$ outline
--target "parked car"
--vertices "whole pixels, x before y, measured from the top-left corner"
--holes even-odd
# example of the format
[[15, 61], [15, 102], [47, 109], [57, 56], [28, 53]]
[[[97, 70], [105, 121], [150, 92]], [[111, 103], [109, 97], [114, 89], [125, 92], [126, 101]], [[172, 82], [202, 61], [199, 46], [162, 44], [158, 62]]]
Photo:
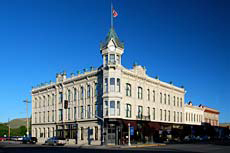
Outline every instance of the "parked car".
[[184, 138], [184, 142], [194, 142], [196, 139], [196, 137], [194, 136], [185, 136]]
[[23, 137], [22, 142], [24, 144], [30, 143], [31, 144], [36, 144], [37, 142], [37, 138], [35, 137]]
[[0, 137], [0, 141], [6, 141], [6, 137]]
[[47, 139], [45, 143], [49, 145], [65, 145], [66, 143], [66, 142], [65, 138], [53, 137], [51, 138], [48, 139], [48, 141]]

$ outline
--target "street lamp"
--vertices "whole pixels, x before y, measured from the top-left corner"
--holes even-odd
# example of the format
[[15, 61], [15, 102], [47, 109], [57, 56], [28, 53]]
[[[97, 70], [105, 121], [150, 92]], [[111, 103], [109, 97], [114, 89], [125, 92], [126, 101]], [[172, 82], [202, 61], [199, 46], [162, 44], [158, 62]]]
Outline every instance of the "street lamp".
[[27, 100], [22, 101], [26, 103], [26, 110], [27, 118], [26, 116], [27, 122], [27, 131], [26, 134], [28, 138], [29, 135], [29, 129], [28, 116], [28, 103], [30, 103], [32, 102], [28, 100], [28, 98], [25, 99]]

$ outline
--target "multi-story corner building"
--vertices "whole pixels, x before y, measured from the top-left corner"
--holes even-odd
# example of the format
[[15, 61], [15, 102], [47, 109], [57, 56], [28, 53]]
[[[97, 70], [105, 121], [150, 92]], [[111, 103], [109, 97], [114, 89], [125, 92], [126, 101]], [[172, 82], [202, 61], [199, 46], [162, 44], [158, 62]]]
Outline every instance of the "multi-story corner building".
[[185, 124], [194, 125], [201, 125], [204, 121], [204, 111], [202, 106], [201, 105], [199, 106], [193, 106], [191, 101], [187, 104], [185, 104], [184, 110], [185, 114], [184, 112], [185, 116]]
[[[122, 56], [124, 52], [124, 45], [119, 39], [113, 28], [111, 28], [106, 38], [105, 42], [101, 44], [100, 48], [103, 59], [102, 66], [97, 69], [93, 69], [77, 75], [71, 74], [70, 78], [66, 78], [66, 73], [56, 74], [56, 82], [37, 87], [32, 89], [32, 135], [37, 137], [40, 142], [44, 142], [48, 138], [54, 136], [59, 136], [68, 138], [69, 142], [80, 144], [100, 144], [102, 140], [107, 144], [119, 144], [126, 140], [128, 133], [128, 123], [135, 128], [132, 137], [138, 140], [149, 139], [153, 137], [154, 130], [159, 130], [164, 124], [171, 125], [175, 124], [180, 125], [184, 123], [184, 100], [185, 92], [184, 88], [177, 87], [171, 83], [162, 82], [157, 78], [152, 78], [147, 75], [145, 67], [138, 65], [134, 65], [132, 69], [125, 68], [122, 64]], [[104, 136], [102, 133], [104, 130]]]

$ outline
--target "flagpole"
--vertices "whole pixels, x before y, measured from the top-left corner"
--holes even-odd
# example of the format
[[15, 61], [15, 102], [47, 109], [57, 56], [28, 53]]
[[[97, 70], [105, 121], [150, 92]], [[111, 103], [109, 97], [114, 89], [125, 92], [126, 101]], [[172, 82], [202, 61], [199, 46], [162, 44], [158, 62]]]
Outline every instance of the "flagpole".
[[111, 28], [113, 28], [113, 7], [112, 0], [111, 1]]

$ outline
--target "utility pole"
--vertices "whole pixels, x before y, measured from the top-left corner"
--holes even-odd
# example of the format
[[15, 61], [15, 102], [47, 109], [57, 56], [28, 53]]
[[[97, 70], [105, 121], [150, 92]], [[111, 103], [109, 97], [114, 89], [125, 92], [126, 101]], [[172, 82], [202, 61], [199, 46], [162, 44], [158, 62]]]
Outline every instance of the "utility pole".
[[8, 142], [10, 145], [10, 119], [8, 117]]
[[26, 134], [28, 138], [29, 135], [29, 128], [28, 115], [28, 103], [32, 103], [30, 101], [29, 102], [27, 97], [26, 100], [22, 101], [26, 103], [26, 111], [27, 117], [26, 115], [27, 123], [27, 131]]
[[128, 146], [131, 146], [130, 139], [130, 123], [128, 123]]

